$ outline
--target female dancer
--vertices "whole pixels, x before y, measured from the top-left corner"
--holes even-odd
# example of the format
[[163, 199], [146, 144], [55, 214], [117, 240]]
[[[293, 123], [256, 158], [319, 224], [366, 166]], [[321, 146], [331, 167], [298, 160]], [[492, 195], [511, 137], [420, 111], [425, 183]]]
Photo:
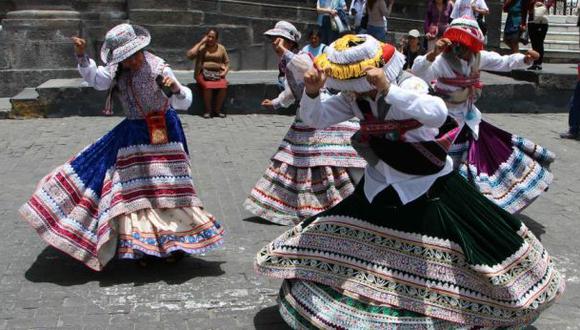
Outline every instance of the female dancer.
[[[366, 163], [351, 146], [350, 138], [358, 129], [358, 121], [346, 121], [325, 129], [315, 129], [302, 123], [298, 115], [273, 157], [270, 164], [251, 192], [244, 204], [245, 208], [257, 216], [278, 224], [292, 225], [306, 218], [332, 207], [354, 191], [354, 186]], [[305, 53], [296, 54], [288, 50], [294, 48], [292, 43], [297, 43], [301, 35], [292, 24], [283, 21], [277, 23], [275, 28], [264, 33], [272, 38], [274, 50], [281, 58], [281, 62], [285, 62], [285, 90], [274, 100], [265, 99], [261, 105], [267, 108], [288, 107], [302, 97], [303, 85], [302, 76], [312, 65], [311, 57]]]
[[484, 38], [475, 20], [464, 18], [459, 18], [454, 20], [434, 51], [416, 59], [412, 69], [414, 73], [427, 81], [435, 81], [435, 90], [445, 100], [451, 116], [455, 118], [463, 129], [455, 142], [451, 152], [456, 169], [484, 195], [509, 212], [514, 213], [521, 211], [546, 190], [553, 180], [553, 176], [548, 167], [555, 158], [554, 154], [542, 147], [526, 139], [506, 132], [482, 120], [481, 113], [474, 104], [481, 95], [482, 86], [480, 79], [480, 70], [507, 71], [530, 66], [540, 56], [534, 51], [528, 51], [527, 55], [517, 54], [506, 56], [482, 50]]
[[99, 66], [84, 53], [86, 42], [79, 38], [73, 38], [81, 75], [88, 84], [98, 90], [109, 90], [106, 112], [110, 112], [111, 94], [116, 95], [125, 109], [127, 118], [105, 135], [63, 165], [58, 167], [41, 181], [33, 195], [20, 209], [21, 214], [47, 243], [79, 260], [92, 269], [100, 272], [113, 257], [137, 259], [147, 256], [170, 258], [172, 253], [193, 254], [203, 253], [222, 244], [223, 228], [217, 223], [212, 215], [204, 211], [194, 189], [186, 140], [180, 121], [174, 109], [187, 109], [191, 103], [191, 91], [176, 80], [172, 71], [162, 59], [145, 50], [151, 39], [148, 31], [138, 25], [120, 24], [108, 32], [101, 50], [101, 59], [107, 66]]
[[[435, 329], [515, 327], [528, 325], [564, 291], [564, 279], [554, 266], [546, 250], [522, 222], [484, 197], [454, 171], [447, 151], [459, 129], [455, 121], [448, 117], [444, 101], [428, 94], [428, 85], [420, 79], [402, 71], [405, 57], [388, 44], [382, 44], [370, 36], [344, 36], [332, 44], [327, 54], [316, 59], [321, 70], [312, 69], [305, 76], [305, 94], [301, 100], [300, 114], [306, 124], [319, 128], [328, 126], [355, 116], [361, 119], [361, 131], [354, 136], [357, 148], [368, 162], [363, 179], [353, 194], [331, 209], [304, 221], [277, 238], [258, 253], [256, 268], [261, 275], [284, 279], [279, 297], [281, 317], [294, 329]], [[321, 97], [319, 90], [325, 86], [343, 91], [337, 95]]]

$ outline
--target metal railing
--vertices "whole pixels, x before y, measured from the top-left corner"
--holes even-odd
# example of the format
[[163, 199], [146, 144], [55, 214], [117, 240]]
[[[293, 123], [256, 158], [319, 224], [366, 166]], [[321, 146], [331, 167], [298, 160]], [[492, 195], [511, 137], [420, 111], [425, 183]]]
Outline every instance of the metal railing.
[[548, 0], [547, 3], [551, 5], [549, 11], [550, 15], [564, 15], [569, 16], [567, 15], [573, 16], [577, 15], [578, 7], [578, 3], [580, 0]]

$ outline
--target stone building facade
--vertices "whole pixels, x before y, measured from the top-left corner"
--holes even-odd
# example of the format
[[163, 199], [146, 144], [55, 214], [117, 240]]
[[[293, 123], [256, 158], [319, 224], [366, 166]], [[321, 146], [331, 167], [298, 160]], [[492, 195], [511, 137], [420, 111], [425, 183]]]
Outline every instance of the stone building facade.
[[[49, 0], [0, 0], [0, 16], [2, 28], [0, 32], [0, 97], [10, 97], [25, 87], [33, 87], [49, 79], [56, 78], [76, 77], [75, 60], [72, 54], [71, 36], [80, 35], [87, 39], [90, 56], [96, 56], [106, 31], [114, 25], [127, 21], [145, 26], [152, 34], [151, 50], [167, 60], [176, 69], [190, 70], [192, 65], [185, 57], [186, 50], [199, 40], [209, 27], [217, 27], [220, 32], [220, 40], [230, 52], [233, 70], [258, 70], [275, 68], [276, 62], [262, 33], [281, 19], [292, 22], [304, 32], [316, 22], [315, 0]], [[422, 26], [426, 0], [397, 0], [392, 17], [389, 22], [390, 31], [401, 32]], [[499, 43], [499, 14], [497, 14], [497, 37], [493, 28], [496, 23], [494, 18], [490, 22], [490, 44]], [[488, 1], [492, 10], [500, 8], [500, 1]]]

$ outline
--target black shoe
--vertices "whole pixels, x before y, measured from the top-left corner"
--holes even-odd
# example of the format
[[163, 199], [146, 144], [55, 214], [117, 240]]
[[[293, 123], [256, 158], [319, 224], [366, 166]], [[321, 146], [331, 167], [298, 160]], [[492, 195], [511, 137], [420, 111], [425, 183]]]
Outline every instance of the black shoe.
[[535, 64], [531, 66], [526, 70], [532, 71], [541, 70], [541, 66], [539, 66]]
[[566, 139], [573, 139], [580, 140], [580, 133], [575, 133], [567, 132], [565, 133], [561, 133], [560, 136], [561, 138]]

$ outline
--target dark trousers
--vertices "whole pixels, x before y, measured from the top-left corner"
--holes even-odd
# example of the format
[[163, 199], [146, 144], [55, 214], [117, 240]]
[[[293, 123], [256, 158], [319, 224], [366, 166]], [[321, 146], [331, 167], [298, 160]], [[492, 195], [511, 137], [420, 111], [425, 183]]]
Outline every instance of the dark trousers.
[[578, 81], [576, 85], [575, 91], [570, 103], [569, 120], [569, 132], [573, 134], [580, 134], [580, 81]]
[[320, 26], [320, 28], [321, 42], [327, 45], [329, 45], [336, 40], [339, 36], [337, 32], [332, 30], [331, 25], [331, 17], [329, 16], [324, 16], [322, 22], [322, 26]]
[[548, 29], [548, 24], [529, 23], [528, 28], [529, 36], [531, 40], [532, 48], [540, 54], [540, 59], [534, 62], [535, 65], [540, 65], [543, 63], [544, 51], [544, 42]]

